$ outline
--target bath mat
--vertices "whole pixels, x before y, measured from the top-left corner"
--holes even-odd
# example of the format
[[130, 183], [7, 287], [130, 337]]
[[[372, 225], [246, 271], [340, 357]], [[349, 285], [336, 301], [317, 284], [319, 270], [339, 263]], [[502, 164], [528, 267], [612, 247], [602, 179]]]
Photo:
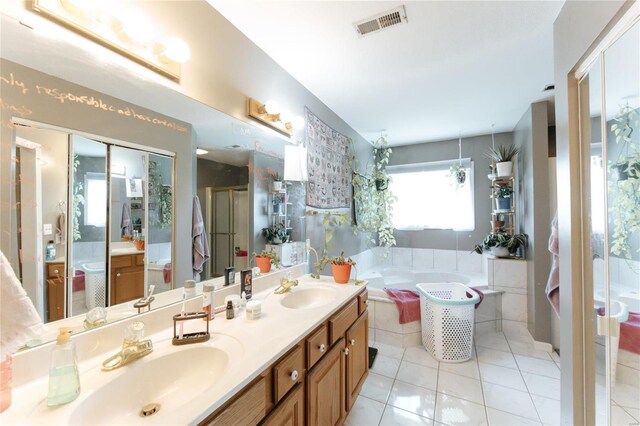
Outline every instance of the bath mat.
[[369, 347], [369, 353], [368, 351], [369, 357], [369, 369], [373, 368], [372, 367], [378, 352], [378, 350], [377, 348]]

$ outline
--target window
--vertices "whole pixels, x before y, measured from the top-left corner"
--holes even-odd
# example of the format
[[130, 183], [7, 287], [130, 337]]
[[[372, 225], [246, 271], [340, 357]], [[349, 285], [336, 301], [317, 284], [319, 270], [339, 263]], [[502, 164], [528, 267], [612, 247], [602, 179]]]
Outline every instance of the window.
[[461, 231], [470, 231], [474, 229], [475, 216], [474, 211], [473, 174], [473, 162], [469, 159], [463, 159], [462, 166], [466, 173], [466, 179], [463, 185], [458, 185], [449, 170], [452, 165], [458, 164], [458, 160], [414, 164], [399, 166], [388, 166], [387, 171], [392, 178], [390, 185], [391, 191], [397, 198], [393, 210], [393, 223], [395, 229], [408, 230], [437, 229], [451, 229]]
[[85, 225], [90, 226], [103, 227], [106, 225], [107, 197], [107, 187], [104, 173], [87, 173], [85, 177], [84, 216]]

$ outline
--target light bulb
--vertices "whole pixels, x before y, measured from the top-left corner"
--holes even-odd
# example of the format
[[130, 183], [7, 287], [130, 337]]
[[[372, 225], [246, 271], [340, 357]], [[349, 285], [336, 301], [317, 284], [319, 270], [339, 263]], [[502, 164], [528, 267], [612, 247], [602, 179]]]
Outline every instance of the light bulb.
[[291, 111], [287, 110], [285, 110], [280, 113], [280, 121], [283, 123], [290, 123], [292, 118], [292, 114]]
[[150, 21], [145, 17], [138, 13], [130, 12], [122, 19], [122, 32], [135, 42], [143, 44], [149, 42], [153, 37], [153, 27]]
[[166, 43], [165, 50], [165, 55], [170, 59], [176, 62], [180, 63], [184, 63], [188, 61], [191, 56], [191, 52], [189, 47], [187, 43], [183, 40], [179, 38], [172, 38]]
[[267, 114], [274, 115], [278, 114], [279, 112], [279, 105], [277, 101], [270, 99], [265, 103], [264, 108]]
[[296, 116], [292, 118], [292, 125], [293, 129], [298, 130], [303, 129], [305, 125], [305, 121], [303, 117], [299, 115]]
[[208, 153], [209, 151], [206, 150], [201, 148], [197, 148], [196, 150], [196, 154], [199, 155], [203, 155]]

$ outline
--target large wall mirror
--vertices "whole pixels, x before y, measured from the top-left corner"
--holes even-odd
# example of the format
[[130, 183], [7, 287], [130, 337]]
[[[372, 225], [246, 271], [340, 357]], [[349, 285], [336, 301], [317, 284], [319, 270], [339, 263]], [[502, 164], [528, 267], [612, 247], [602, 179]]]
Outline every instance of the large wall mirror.
[[[83, 332], [86, 313], [95, 307], [106, 306], [108, 323], [137, 314], [132, 304], [154, 287], [153, 309], [182, 300], [182, 287], [186, 279], [205, 279], [217, 277], [224, 265], [239, 269], [252, 266], [251, 253], [264, 249], [267, 243], [260, 230], [275, 221], [270, 173], [283, 173], [284, 145], [301, 140], [301, 133], [291, 140], [271, 130], [233, 118], [176, 91], [176, 85], [139, 70], [137, 65], [105, 61], [111, 53], [97, 47], [90, 51], [64, 38], [48, 38], [0, 13], [0, 79], [3, 107], [0, 111], [0, 233], [0, 248], [17, 272], [28, 294], [47, 325], [48, 332], [39, 342], [54, 340], [57, 326], [72, 326], [75, 332]], [[198, 195], [212, 255], [200, 274], [192, 269], [192, 196]], [[304, 193], [299, 185], [291, 187], [289, 218], [277, 218], [286, 224], [293, 241], [304, 241], [303, 213]], [[206, 155], [196, 158], [196, 147], [209, 151]]]

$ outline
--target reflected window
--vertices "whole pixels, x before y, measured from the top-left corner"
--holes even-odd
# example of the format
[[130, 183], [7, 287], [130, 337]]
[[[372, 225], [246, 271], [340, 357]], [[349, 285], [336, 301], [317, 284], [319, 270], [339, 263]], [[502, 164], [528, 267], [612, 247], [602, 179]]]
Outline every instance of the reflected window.
[[106, 224], [107, 198], [107, 186], [104, 173], [87, 173], [85, 179], [85, 209], [84, 213], [85, 221], [85, 225], [89, 226], [104, 227]]

